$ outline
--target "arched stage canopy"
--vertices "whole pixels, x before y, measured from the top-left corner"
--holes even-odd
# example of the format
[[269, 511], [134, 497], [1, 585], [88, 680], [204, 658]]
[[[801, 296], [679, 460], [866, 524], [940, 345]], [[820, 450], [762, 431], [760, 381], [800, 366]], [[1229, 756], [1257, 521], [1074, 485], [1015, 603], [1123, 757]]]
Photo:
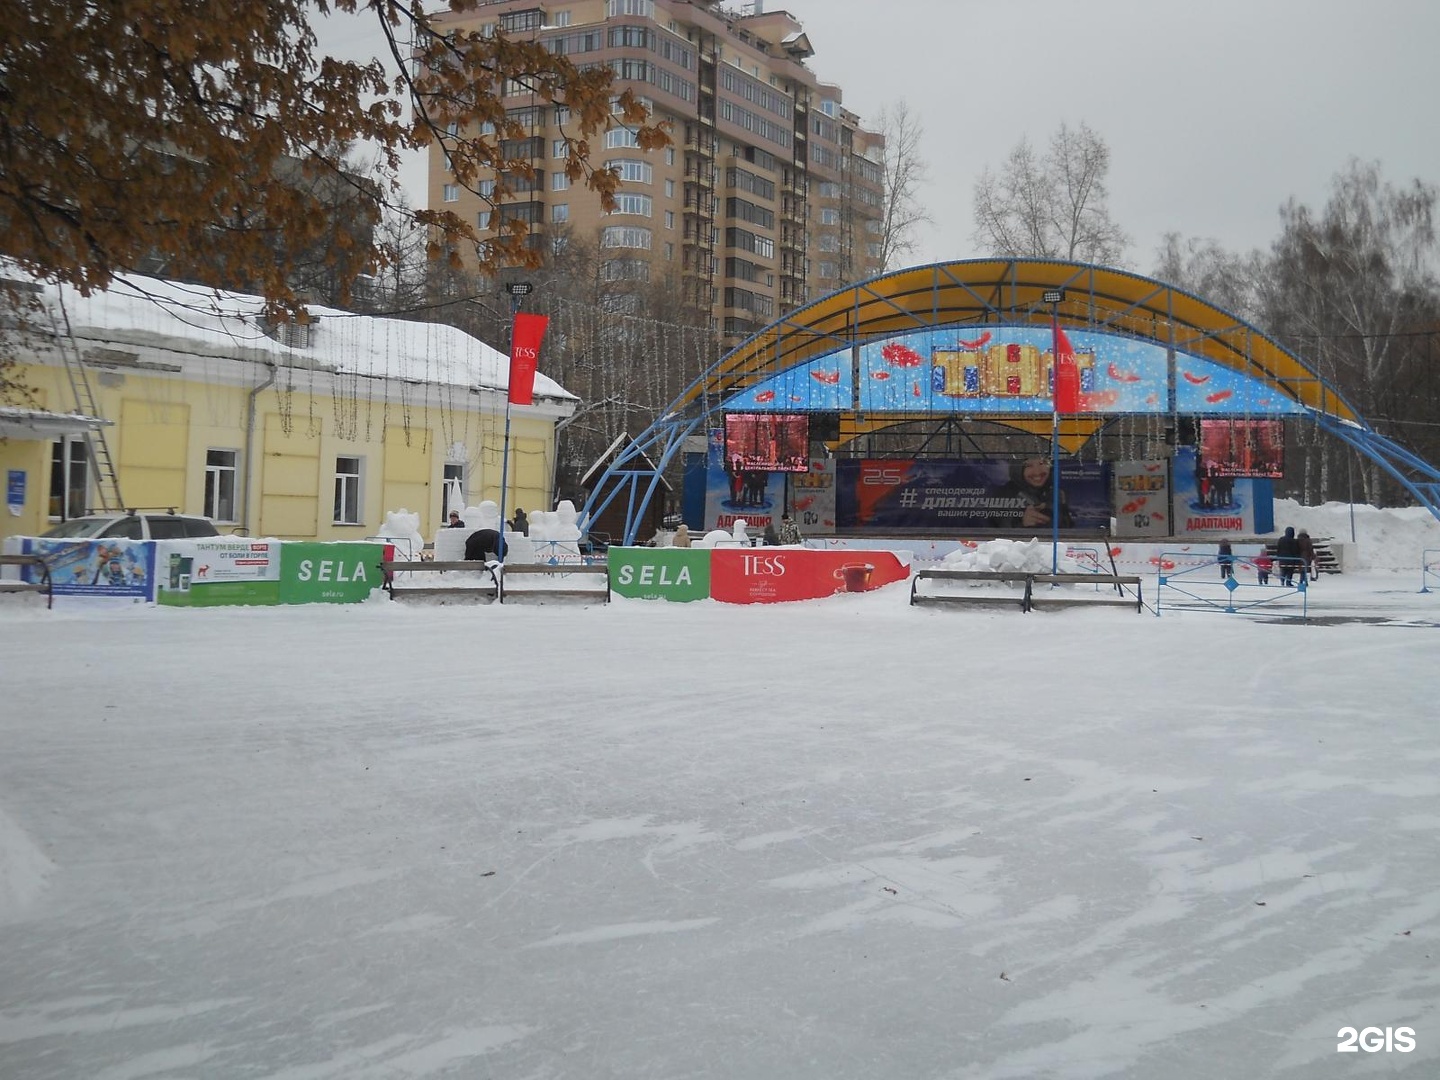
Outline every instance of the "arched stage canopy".
[[[625, 543], [630, 544], [663, 472], [687, 436], [717, 425], [706, 421], [725, 411], [805, 412], [838, 415], [838, 447], [859, 435], [897, 425], [969, 417], [1048, 437], [1053, 423], [1048, 385], [1052, 318], [1064, 329], [1083, 368], [1081, 413], [1060, 418], [1060, 443], [1072, 453], [1119, 415], [1301, 417], [1312, 421], [1379, 463], [1440, 519], [1440, 471], [1372, 429], [1326, 379], [1262, 332], [1201, 298], [1154, 279], [1110, 268], [1055, 260], [968, 260], [902, 269], [843, 289], [787, 314], [721, 357], [610, 465], [588, 498], [583, 519], [590, 522], [619, 497], [627, 503]], [[1024, 371], [1006, 385], [1004, 371]]]

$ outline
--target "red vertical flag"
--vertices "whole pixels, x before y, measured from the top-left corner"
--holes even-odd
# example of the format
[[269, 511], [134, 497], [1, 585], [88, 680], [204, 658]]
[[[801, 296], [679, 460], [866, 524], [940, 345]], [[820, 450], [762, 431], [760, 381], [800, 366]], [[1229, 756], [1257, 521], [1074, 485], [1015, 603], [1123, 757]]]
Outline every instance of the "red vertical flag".
[[1057, 321], [1054, 325], [1054, 365], [1053, 388], [1054, 412], [1062, 414], [1071, 414], [1080, 412], [1080, 382], [1073, 347]]
[[514, 317], [512, 332], [508, 387], [509, 404], [522, 405], [532, 405], [534, 380], [537, 368], [539, 351], [548, 322], [548, 316], [517, 312]]

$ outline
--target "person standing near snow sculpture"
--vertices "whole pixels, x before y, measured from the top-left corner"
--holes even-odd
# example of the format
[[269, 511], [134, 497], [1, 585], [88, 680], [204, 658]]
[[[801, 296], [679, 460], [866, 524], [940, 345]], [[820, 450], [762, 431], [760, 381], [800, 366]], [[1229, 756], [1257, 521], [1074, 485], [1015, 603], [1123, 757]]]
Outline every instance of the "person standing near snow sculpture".
[[449, 513], [449, 519], [446, 528], [465, 528], [466, 524], [461, 518], [459, 511], [452, 509]]
[[510, 530], [517, 533], [524, 534], [527, 532], [528, 526], [527, 518], [523, 509], [517, 507], [513, 518], [510, 523]]
[[464, 554], [464, 561], [487, 561], [498, 556], [500, 545], [500, 533], [494, 529], [477, 529], [467, 537]]
[[1287, 526], [1281, 538], [1276, 541], [1275, 548], [1277, 567], [1281, 585], [1287, 587], [1292, 587], [1301, 568], [1300, 545], [1293, 526]]
[[803, 537], [798, 526], [789, 513], [782, 514], [780, 529], [778, 533], [778, 543], [783, 546], [804, 544]]

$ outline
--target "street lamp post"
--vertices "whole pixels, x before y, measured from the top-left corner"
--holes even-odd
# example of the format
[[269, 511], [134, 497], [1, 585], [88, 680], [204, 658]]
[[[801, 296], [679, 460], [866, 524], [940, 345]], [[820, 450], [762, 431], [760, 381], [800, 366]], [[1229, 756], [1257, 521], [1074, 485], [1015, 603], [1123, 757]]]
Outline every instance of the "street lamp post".
[[1052, 320], [1052, 354], [1051, 377], [1052, 411], [1052, 466], [1051, 473], [1052, 495], [1052, 574], [1058, 574], [1059, 529], [1061, 500], [1060, 493], [1059, 426], [1058, 396], [1059, 366], [1058, 305], [1064, 300], [1064, 291], [1060, 289], [1051, 289], [1043, 291], [1042, 301], [1051, 306]]

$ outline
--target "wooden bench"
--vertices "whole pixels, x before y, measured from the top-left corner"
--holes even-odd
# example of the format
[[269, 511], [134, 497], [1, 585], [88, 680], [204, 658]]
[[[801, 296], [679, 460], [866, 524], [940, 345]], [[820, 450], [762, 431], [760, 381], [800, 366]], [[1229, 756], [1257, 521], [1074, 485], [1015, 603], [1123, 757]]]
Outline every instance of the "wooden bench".
[[48, 564], [41, 556], [30, 554], [8, 555], [0, 554], [0, 566], [10, 566], [38, 568], [39, 581], [28, 581], [12, 578], [0, 578], [0, 593], [43, 593], [47, 599], [47, 608], [53, 608], [53, 586]]
[[[1140, 576], [1126, 574], [1082, 573], [1033, 574], [1029, 609], [1066, 606], [1103, 605], [1134, 607], [1137, 613], [1142, 612], [1144, 607]], [[1094, 585], [1098, 595], [1080, 596], [1071, 593], [1059, 595], [1035, 590], [1034, 585]], [[1125, 593], [1124, 586], [1134, 586], [1134, 597]]]
[[[910, 605], [931, 604], [949, 604], [970, 606], [1017, 607], [1022, 611], [1029, 610], [1030, 575], [1016, 571], [974, 571], [946, 568], [919, 569], [912, 575]], [[1022, 594], [1014, 596], [999, 595], [991, 593], [959, 594], [928, 594], [917, 591], [920, 580], [934, 580], [969, 583], [983, 582], [1022, 583], [1026, 586]]]
[[[500, 591], [499, 581], [491, 565], [477, 561], [381, 561], [380, 566], [382, 573], [382, 586], [393, 600], [404, 598], [465, 602], [491, 602], [498, 598]], [[401, 575], [437, 573], [462, 572], [487, 576], [489, 580], [466, 584], [413, 584], [411, 579]]]
[[[596, 600], [609, 604], [611, 594], [608, 564], [552, 563], [512, 563], [502, 565], [500, 580], [500, 600], [502, 604], [514, 600], [525, 599], [544, 600], [552, 598]], [[535, 588], [510, 588], [508, 582], [513, 577], [541, 579], [570, 575], [601, 577], [603, 588], [575, 588], [551, 585], [547, 582]]]
[[[946, 568], [928, 568], [915, 571], [912, 580], [910, 603], [967, 606], [1018, 607], [1022, 612], [1051, 607], [1093, 605], [1134, 607], [1137, 613], [1144, 609], [1139, 576], [1096, 573], [1031, 573], [1016, 571], [976, 571]], [[952, 593], [921, 593], [918, 588], [921, 579], [969, 583], [983, 582], [1024, 583], [1023, 593], [1018, 596]], [[1096, 595], [1053, 594], [1046, 591], [1037, 592], [1036, 586], [1056, 586], [1061, 585], [1092, 585], [1096, 587]], [[1134, 586], [1134, 596], [1127, 595], [1123, 589], [1126, 585]]]

